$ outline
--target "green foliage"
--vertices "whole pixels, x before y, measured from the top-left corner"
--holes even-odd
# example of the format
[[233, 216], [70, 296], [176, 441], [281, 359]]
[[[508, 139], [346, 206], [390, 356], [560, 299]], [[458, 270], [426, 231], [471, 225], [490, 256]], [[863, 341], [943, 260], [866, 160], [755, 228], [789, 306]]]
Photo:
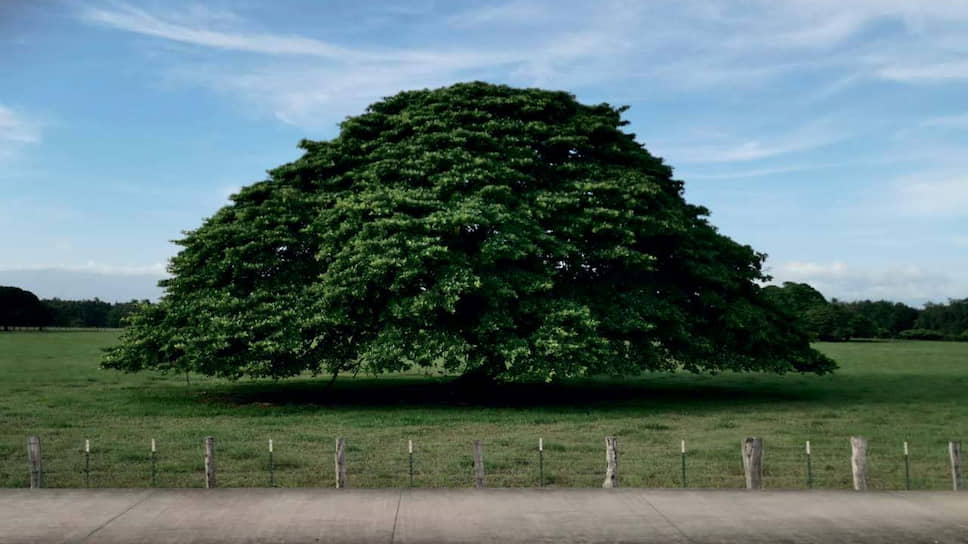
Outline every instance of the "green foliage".
[[802, 315], [815, 307], [827, 304], [825, 297], [818, 291], [807, 283], [784, 282], [782, 286], [771, 285], [764, 287], [763, 292], [773, 303], [787, 310], [795, 315]]
[[853, 316], [842, 304], [833, 303], [811, 308], [806, 315], [806, 320], [811, 331], [816, 334], [817, 338], [824, 341], [845, 341], [854, 336], [853, 323]]
[[807, 332], [812, 340], [837, 341], [845, 341], [854, 338], [884, 338], [897, 337], [901, 331], [911, 328], [919, 311], [904, 304], [885, 301], [860, 301], [847, 303], [834, 299], [829, 302], [817, 290], [805, 283], [786, 282], [781, 286], [772, 285], [764, 287], [763, 292], [769, 300], [788, 315], [790, 319], [796, 321], [803, 330]]
[[133, 316], [120, 346], [106, 354], [104, 367], [133, 371], [142, 369], [189, 370], [211, 375], [285, 377], [304, 372], [388, 372], [424, 366], [506, 379], [551, 379], [599, 374], [626, 375], [657, 369], [798, 371], [829, 372], [835, 363], [809, 347], [807, 336], [761, 295], [763, 255], [718, 233], [706, 220], [707, 210], [683, 201], [683, 183], [672, 178], [672, 170], [623, 131], [622, 107], [581, 105], [568, 93], [471, 83], [434, 90], [404, 92], [371, 105], [364, 114], [344, 120], [336, 140], [301, 143], [303, 157], [270, 172], [270, 179], [242, 189], [228, 206], [180, 241], [161, 303]]
[[41, 301], [46, 306], [49, 316], [48, 325], [59, 327], [80, 327], [117, 328], [124, 325], [123, 320], [128, 316], [134, 313], [143, 305], [150, 304], [148, 300], [111, 303], [99, 300], [98, 298], [81, 300], [65, 300], [54, 298]]
[[941, 340], [945, 339], [945, 335], [942, 331], [927, 329], [910, 329], [901, 332], [899, 335], [901, 339], [916, 340]]
[[[869, 320], [874, 325], [874, 332], [873, 337], [884, 338], [896, 338], [901, 331], [913, 328], [919, 314], [918, 310], [899, 302], [892, 302], [883, 300], [877, 301], [864, 300], [855, 302], [843, 303], [850, 311]], [[857, 335], [867, 337], [867, 335]]]
[[763, 288], [763, 293], [768, 300], [787, 315], [788, 319], [795, 323], [797, 327], [806, 332], [811, 340], [817, 340], [820, 335], [814, 314], [821, 311], [827, 307], [828, 303], [821, 293], [806, 283], [784, 282], [782, 286], [769, 285]]
[[11, 327], [41, 327], [47, 324], [49, 317], [45, 307], [33, 293], [13, 286], [0, 286], [0, 326], [3, 330], [7, 330]]
[[932, 329], [942, 332], [947, 336], [956, 337], [968, 329], [968, 298], [959, 300], [951, 300], [946, 304], [926, 304], [924, 309], [920, 312], [913, 328], [922, 329]]
[[851, 337], [856, 338], [874, 338], [878, 337], [878, 330], [872, 320], [871, 320], [866, 316], [856, 312], [852, 312], [847, 308], [848, 313], [851, 313], [850, 319]]

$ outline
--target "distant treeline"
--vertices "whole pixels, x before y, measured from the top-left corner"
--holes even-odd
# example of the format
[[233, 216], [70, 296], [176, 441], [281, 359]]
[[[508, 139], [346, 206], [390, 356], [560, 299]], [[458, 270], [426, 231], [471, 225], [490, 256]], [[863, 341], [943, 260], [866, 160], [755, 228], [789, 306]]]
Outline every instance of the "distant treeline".
[[[968, 341], [968, 299], [952, 300], [943, 304], [928, 303], [922, 310], [897, 302], [864, 300], [852, 302], [829, 300], [808, 284], [787, 282], [780, 286], [768, 286], [763, 289], [768, 299], [787, 313], [790, 319], [798, 321], [813, 340], [843, 341], [855, 338], [889, 338]], [[5, 330], [14, 327], [65, 327], [112, 328], [124, 326], [123, 319], [145, 304], [150, 304], [149, 300], [109, 303], [98, 299], [84, 300], [39, 299], [33, 293], [14, 287], [0, 286], [0, 326]]]
[[927, 303], [923, 309], [917, 309], [899, 302], [865, 300], [861, 301], [845, 302], [834, 299], [827, 301], [823, 295], [807, 284], [787, 282], [780, 286], [766, 286], [763, 291], [774, 304], [787, 311], [791, 318], [799, 321], [804, 330], [815, 340], [842, 341], [854, 338], [889, 338], [968, 341], [968, 299], [952, 300], [943, 304]]
[[123, 326], [123, 319], [138, 309], [142, 305], [151, 303], [147, 300], [109, 303], [98, 299], [84, 300], [40, 299], [30, 292], [16, 287], [0, 286], [0, 326], [4, 331], [14, 327], [34, 327], [38, 328], [51, 327], [115, 328]]

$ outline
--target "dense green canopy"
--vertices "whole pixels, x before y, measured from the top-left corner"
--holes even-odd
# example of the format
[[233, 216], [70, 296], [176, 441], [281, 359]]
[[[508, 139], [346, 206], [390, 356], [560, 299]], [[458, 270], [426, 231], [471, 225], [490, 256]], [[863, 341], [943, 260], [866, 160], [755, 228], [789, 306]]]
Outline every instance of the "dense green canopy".
[[46, 325], [49, 318], [48, 311], [35, 294], [29, 291], [13, 286], [0, 286], [0, 329], [7, 330], [11, 327], [41, 327]]
[[183, 370], [226, 376], [291, 376], [301, 372], [390, 371], [437, 364], [451, 371], [514, 379], [548, 379], [599, 374], [632, 374], [651, 369], [805, 371], [828, 372], [835, 363], [810, 348], [806, 334], [761, 294], [763, 255], [720, 234], [706, 220], [707, 209], [684, 202], [682, 182], [672, 178], [672, 170], [622, 130], [621, 107], [579, 104], [571, 94], [470, 82], [440, 89], [404, 92], [371, 105], [364, 114], [346, 119], [333, 141], [302, 141], [303, 157], [270, 172], [270, 179], [243, 188], [228, 205], [178, 243], [184, 248], [172, 261], [164, 299], [132, 318], [119, 347], [107, 353], [105, 368]]

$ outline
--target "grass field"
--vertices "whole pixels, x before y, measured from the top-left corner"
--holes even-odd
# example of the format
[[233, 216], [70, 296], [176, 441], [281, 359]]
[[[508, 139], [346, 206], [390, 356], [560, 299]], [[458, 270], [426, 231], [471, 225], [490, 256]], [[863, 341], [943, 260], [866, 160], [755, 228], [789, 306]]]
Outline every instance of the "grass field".
[[968, 343], [904, 342], [817, 344], [819, 348], [842, 366], [834, 376], [649, 374], [634, 380], [602, 380], [553, 386], [515, 384], [485, 398], [470, 398], [452, 391], [443, 378], [418, 375], [340, 378], [331, 390], [322, 390], [326, 377], [279, 383], [245, 380], [236, 383], [206, 378], [149, 374], [126, 375], [98, 369], [100, 349], [116, 341], [117, 332], [0, 332], [0, 486], [17, 487], [27, 485], [26, 436], [41, 436], [48, 487], [83, 487], [83, 440], [92, 440], [90, 484], [97, 487], [140, 487], [150, 485], [149, 442], [158, 439], [157, 485], [169, 487], [202, 486], [204, 435], [217, 437], [219, 486], [267, 486], [267, 439], [275, 440], [275, 484], [282, 486], [331, 486], [333, 481], [333, 438], [342, 435], [347, 441], [348, 485], [356, 487], [397, 487], [407, 485], [407, 439], [415, 443], [415, 486], [471, 486], [472, 439], [483, 439], [488, 486], [533, 486], [538, 484], [537, 438], [543, 436], [545, 484], [559, 486], [600, 486], [604, 475], [604, 435], [618, 435], [620, 485], [670, 487], [680, 486], [680, 439], [687, 439], [689, 487], [743, 487], [740, 440], [748, 435], [765, 438], [765, 485], [775, 488], [804, 488], [807, 476], [802, 442], [811, 440], [815, 487], [846, 488], [850, 486], [849, 435], [868, 437], [872, 488], [904, 488], [901, 441], [910, 441], [912, 485], [920, 489], [950, 489], [947, 440], [968, 438]]

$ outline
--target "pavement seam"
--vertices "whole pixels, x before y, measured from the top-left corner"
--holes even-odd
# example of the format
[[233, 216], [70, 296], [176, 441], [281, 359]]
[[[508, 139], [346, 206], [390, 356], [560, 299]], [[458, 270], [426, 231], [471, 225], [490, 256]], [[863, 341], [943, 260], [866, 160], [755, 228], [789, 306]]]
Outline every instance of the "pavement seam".
[[645, 502], [664, 520], [671, 526], [684, 538], [686, 542], [691, 543], [696, 542], [692, 539], [668, 517], [655, 506], [649, 499], [647, 494], [643, 494], [642, 497]]
[[124, 510], [94, 529], [83, 538], [80, 542], [82, 543], [87, 542], [90, 537], [114, 521], [130, 511], [137, 506], [141, 504], [152, 495], [153, 495], [155, 490], [148, 490], [142, 497], [133, 504]]
[[395, 532], [397, 524], [400, 508], [402, 501], [403, 491], [400, 491], [398, 497], [398, 503], [396, 509], [391, 535], [390, 544], [393, 544], [395, 537]]

